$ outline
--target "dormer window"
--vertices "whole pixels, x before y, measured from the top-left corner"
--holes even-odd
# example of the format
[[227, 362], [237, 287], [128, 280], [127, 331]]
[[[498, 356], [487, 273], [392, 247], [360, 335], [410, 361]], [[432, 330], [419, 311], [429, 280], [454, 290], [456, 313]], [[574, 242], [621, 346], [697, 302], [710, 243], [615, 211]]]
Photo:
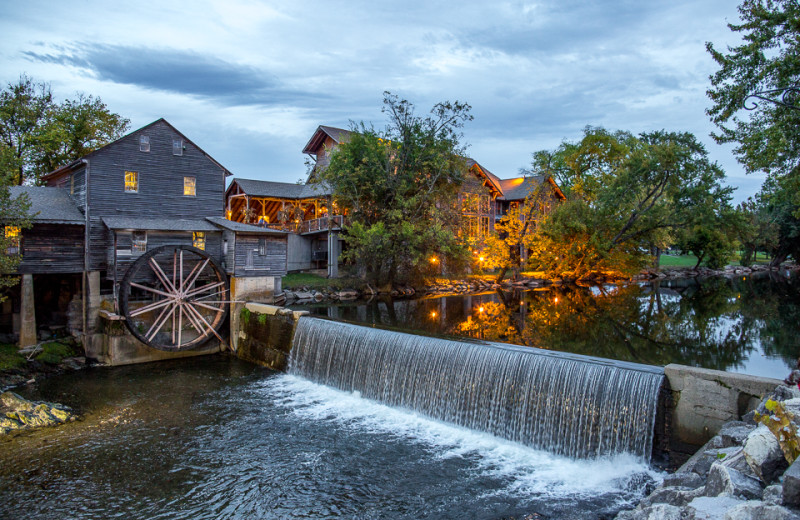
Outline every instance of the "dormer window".
[[140, 151], [143, 152], [150, 152], [150, 143], [149, 136], [145, 135], [140, 135], [139, 140]]
[[172, 152], [174, 156], [182, 156], [183, 154], [183, 141], [181, 140], [173, 140], [173, 152]]

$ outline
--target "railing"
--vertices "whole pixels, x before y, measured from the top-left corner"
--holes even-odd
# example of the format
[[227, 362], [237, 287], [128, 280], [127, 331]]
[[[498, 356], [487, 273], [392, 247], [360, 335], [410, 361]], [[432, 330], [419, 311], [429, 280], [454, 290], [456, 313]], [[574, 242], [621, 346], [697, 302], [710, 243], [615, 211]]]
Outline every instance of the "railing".
[[283, 231], [290, 231], [301, 234], [313, 232], [325, 231], [329, 229], [336, 230], [341, 229], [344, 224], [344, 215], [336, 215], [331, 217], [323, 217], [300, 222], [276, 223], [269, 223], [264, 226], [268, 228]]

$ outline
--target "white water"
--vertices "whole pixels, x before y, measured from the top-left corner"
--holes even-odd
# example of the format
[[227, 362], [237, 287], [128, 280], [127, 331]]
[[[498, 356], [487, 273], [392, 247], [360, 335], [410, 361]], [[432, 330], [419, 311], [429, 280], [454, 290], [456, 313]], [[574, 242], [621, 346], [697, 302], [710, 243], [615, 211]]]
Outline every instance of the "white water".
[[526, 497], [558, 501], [589, 499], [606, 496], [618, 501], [617, 507], [622, 507], [641, 498], [642, 483], [646, 481], [659, 481], [663, 476], [640, 458], [629, 454], [623, 454], [593, 459], [574, 459], [535, 449], [488, 434], [434, 420], [410, 411], [393, 408], [364, 398], [357, 392], [345, 392], [292, 375], [281, 375], [262, 382], [264, 393], [279, 407], [286, 408], [299, 417], [317, 424], [332, 423], [338, 427], [384, 435], [389, 434], [405, 440], [423, 445], [433, 457], [441, 459], [456, 458], [468, 459], [479, 473], [503, 480], [505, 486], [487, 493], [512, 496], [518, 499]]
[[645, 462], [650, 458], [658, 392], [664, 376], [652, 367], [606, 362], [575, 356], [562, 356], [529, 348], [495, 344], [478, 344], [418, 336], [304, 317], [298, 324], [290, 359], [290, 373], [399, 408], [418, 412], [430, 418], [488, 433], [535, 448], [574, 458], [601, 458], [630, 453]]

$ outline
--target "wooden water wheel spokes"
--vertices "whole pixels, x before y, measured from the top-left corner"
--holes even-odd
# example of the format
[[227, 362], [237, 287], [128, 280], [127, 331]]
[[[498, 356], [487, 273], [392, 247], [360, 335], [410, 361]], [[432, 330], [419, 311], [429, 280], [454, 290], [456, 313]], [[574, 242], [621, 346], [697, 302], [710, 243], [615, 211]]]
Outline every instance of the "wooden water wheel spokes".
[[211, 256], [202, 250], [187, 246], [163, 246], [151, 250], [139, 257], [128, 269], [120, 284], [119, 305], [127, 327], [135, 337], [152, 348], [168, 351], [186, 350], [199, 347], [213, 336], [222, 341], [220, 330], [224, 324], [230, 298], [227, 276]]

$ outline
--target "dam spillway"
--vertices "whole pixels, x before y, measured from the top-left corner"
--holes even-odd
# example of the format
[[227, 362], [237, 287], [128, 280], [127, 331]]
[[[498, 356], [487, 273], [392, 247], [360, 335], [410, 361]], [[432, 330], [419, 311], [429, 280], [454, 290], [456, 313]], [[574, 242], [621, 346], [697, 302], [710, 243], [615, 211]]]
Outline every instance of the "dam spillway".
[[627, 453], [649, 460], [652, 449], [658, 394], [663, 381], [663, 370], [651, 366], [616, 362], [504, 344], [459, 341], [421, 336], [305, 317], [298, 321], [289, 358], [289, 372], [341, 390], [359, 393], [362, 397], [416, 412], [437, 420], [488, 433], [535, 448], [575, 458], [592, 458]]

